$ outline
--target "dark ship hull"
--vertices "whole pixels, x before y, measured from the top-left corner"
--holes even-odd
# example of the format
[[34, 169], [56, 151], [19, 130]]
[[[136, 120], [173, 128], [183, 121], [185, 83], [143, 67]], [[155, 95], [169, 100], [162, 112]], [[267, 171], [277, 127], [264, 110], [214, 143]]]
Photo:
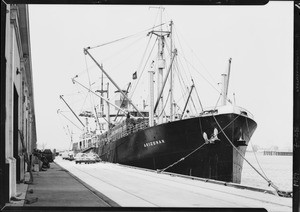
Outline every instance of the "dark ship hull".
[[[247, 145], [257, 126], [256, 122], [246, 114], [228, 113], [226, 114], [212, 114], [170, 122], [151, 127], [147, 127], [128, 134], [122, 137], [121, 133], [125, 128], [114, 130], [119, 132], [113, 134], [113, 130], [100, 137], [100, 142], [97, 151], [102, 160], [117, 163], [156, 170], [165, 168], [184, 157], [202, 145], [203, 146], [188, 157], [165, 171], [224, 181], [229, 182], [240, 183], [243, 163], [243, 157], [236, 151], [232, 144], [236, 147], [244, 157]], [[212, 143], [207, 143], [202, 133], [206, 133], [209, 138], [216, 128], [218, 131], [218, 140]], [[224, 128], [224, 132], [219, 128]], [[233, 143], [231, 144], [228, 139]]]

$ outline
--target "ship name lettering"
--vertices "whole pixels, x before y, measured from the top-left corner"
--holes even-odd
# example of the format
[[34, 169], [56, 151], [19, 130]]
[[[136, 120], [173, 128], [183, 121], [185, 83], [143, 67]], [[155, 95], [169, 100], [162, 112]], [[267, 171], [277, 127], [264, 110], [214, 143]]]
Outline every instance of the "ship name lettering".
[[160, 139], [162, 140], [159, 140], [148, 142], [144, 144], [144, 147], [154, 146], [160, 144], [165, 143], [164, 139]]

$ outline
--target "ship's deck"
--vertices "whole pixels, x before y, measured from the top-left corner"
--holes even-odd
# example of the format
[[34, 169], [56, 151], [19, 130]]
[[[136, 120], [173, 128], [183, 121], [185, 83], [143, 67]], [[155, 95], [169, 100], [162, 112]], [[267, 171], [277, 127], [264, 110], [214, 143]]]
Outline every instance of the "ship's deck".
[[157, 173], [153, 171], [148, 171], [110, 163], [82, 164], [77, 164], [73, 161], [66, 161], [58, 157], [55, 162], [81, 180], [118, 204], [123, 207], [196, 207], [249, 208], [264, 208], [268, 211], [292, 211], [292, 198], [279, 197], [271, 194], [245, 189], [231, 187], [203, 181], [184, 178], [179, 176], [171, 176], [167, 174]]

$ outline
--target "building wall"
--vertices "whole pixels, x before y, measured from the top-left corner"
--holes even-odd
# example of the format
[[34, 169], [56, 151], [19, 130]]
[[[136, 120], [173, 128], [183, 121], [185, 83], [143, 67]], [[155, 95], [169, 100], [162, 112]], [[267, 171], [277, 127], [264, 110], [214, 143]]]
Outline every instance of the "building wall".
[[1, 57], [1, 61], [0, 66], [1, 64], [0, 79], [0, 207], [4, 205], [3, 204], [8, 201], [9, 192], [8, 188], [9, 180], [9, 176], [8, 172], [9, 168], [7, 164], [6, 163], [6, 156], [5, 154], [6, 150], [5, 146], [6, 128], [5, 122], [6, 116], [6, 104], [5, 106], [6, 98], [6, 64], [7, 64], [5, 52], [5, 47], [7, 36], [6, 32], [7, 26], [7, 14], [7, 6], [2, 0], [1, 2]]
[[13, 155], [13, 76], [14, 62], [13, 51], [14, 47], [13, 36], [13, 26], [10, 18], [11, 14], [11, 7], [8, 7], [7, 20], [7, 25], [8, 23], [6, 34], [7, 32], [6, 46], [5, 53], [7, 62], [6, 71], [6, 118], [5, 122], [6, 128], [6, 138], [5, 136], [6, 150], [5, 154], [6, 156], [6, 163], [9, 164], [9, 196], [16, 196], [16, 161]]
[[28, 5], [5, 5], [1, 2], [1, 11], [4, 6], [6, 9], [6, 19], [4, 23], [1, 22], [1, 33], [4, 29], [5, 39], [5, 47], [1, 46], [1, 53], [5, 52], [5, 58], [1, 57], [1, 63], [5, 63], [5, 84], [1, 83], [1, 89], [5, 91], [5, 101], [0, 103], [5, 109], [4, 120], [0, 121], [5, 124], [3, 128], [5, 133], [5, 150], [0, 150], [0, 154], [5, 154], [5, 164], [9, 170], [0, 170], [0, 175], [3, 171], [3, 176], [0, 178], [2, 186], [6, 178], [8, 179], [8, 193], [5, 189], [0, 189], [1, 198], [0, 207], [12, 197], [16, 196], [16, 184], [24, 182], [26, 170], [25, 156], [31, 154], [36, 145], [36, 136], [35, 119], [31, 62], [30, 39], [29, 26], [28, 9]]

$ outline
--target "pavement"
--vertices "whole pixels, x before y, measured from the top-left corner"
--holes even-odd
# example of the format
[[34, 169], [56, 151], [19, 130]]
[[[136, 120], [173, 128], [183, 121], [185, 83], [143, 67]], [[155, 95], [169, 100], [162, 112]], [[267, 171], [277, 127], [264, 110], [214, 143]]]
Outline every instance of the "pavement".
[[292, 212], [292, 199], [280, 197], [265, 193], [243, 189], [239, 189], [225, 185], [221, 185], [165, 174], [158, 173], [154, 171], [124, 166], [119, 164], [106, 163], [86, 164], [77, 164], [73, 161], [69, 161], [57, 158], [50, 168], [45, 171], [33, 172], [34, 184], [17, 184], [17, 190], [18, 196], [15, 201], [11, 201], [4, 209], [4, 211], [97, 211], [119, 211], [123, 210], [132, 211], [164, 211], [167, 207], [173, 211], [180, 211], [181, 207], [185, 211], [227, 211], [246, 211]]
[[[91, 187], [64, 169], [56, 163], [50, 163], [50, 168], [45, 171], [33, 172], [33, 178], [34, 180], [33, 184], [27, 184], [23, 183], [17, 184], [17, 195], [10, 203], [6, 204], [5, 210], [17, 209], [15, 207], [22, 207], [23, 210], [30, 207], [100, 207], [116, 207], [119, 205], [114, 202], [101, 193], [95, 190]], [[29, 173], [26, 173], [25, 181], [29, 180]]]

